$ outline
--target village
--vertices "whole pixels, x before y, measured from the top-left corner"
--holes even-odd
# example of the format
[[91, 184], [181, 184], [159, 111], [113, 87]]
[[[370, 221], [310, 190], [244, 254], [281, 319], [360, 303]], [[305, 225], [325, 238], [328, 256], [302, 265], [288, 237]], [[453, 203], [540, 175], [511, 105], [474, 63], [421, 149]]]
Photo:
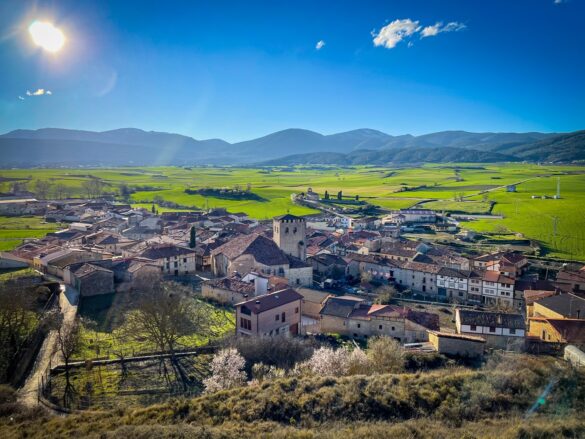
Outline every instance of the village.
[[[577, 364], [583, 364], [585, 339], [585, 267], [581, 264], [557, 264], [556, 269], [545, 269], [517, 250], [503, 249], [474, 254], [460, 248], [402, 235], [416, 227], [436, 227], [440, 214], [428, 209], [402, 209], [379, 218], [349, 219], [328, 213], [306, 217], [285, 214], [264, 222], [250, 218], [245, 214], [218, 209], [158, 213], [155, 205], [148, 209], [103, 199], [38, 200], [32, 198], [2, 200], [2, 214], [11, 216], [42, 215], [47, 222], [59, 223], [62, 228], [39, 239], [30, 239], [12, 251], [0, 253], [0, 266], [4, 271], [31, 269], [60, 286], [58, 302], [62, 313], [73, 322], [80, 304], [107, 294], [125, 298], [127, 302], [139, 301], [143, 279], [160, 279], [182, 285], [195, 297], [227, 311], [234, 321], [230, 335], [240, 338], [340, 337], [359, 346], [376, 337], [389, 337], [411, 352], [434, 352], [456, 358], [480, 360], [487, 352], [500, 351], [562, 356]], [[35, 389], [38, 377], [32, 372], [25, 385]], [[35, 360], [31, 354], [27, 371]]]

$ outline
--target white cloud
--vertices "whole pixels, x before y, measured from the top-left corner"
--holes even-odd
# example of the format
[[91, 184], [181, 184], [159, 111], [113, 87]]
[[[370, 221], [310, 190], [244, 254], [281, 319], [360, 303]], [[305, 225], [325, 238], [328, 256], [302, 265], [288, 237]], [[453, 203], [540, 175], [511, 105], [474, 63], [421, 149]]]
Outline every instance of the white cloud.
[[41, 96], [46, 94], [48, 95], [52, 95], [52, 93], [50, 90], [46, 90], [42, 88], [40, 88], [35, 91], [32, 92], [29, 90], [26, 91], [26, 95], [29, 96]]
[[19, 95], [18, 98], [20, 100], [25, 100], [25, 98], [24, 97]]
[[442, 26], [442, 22], [437, 22], [435, 25], [427, 26], [422, 29], [421, 34], [421, 38], [423, 37], [436, 36], [440, 31], [440, 27]]
[[[378, 33], [372, 30], [373, 42], [375, 46], [382, 46], [392, 50], [399, 42], [408, 40], [418, 33], [422, 38], [434, 36], [444, 32], [455, 32], [460, 31], [466, 28], [465, 24], [457, 22], [450, 22], [444, 25], [443, 22], [437, 22], [433, 25], [423, 27], [419, 25], [419, 21], [414, 21], [410, 19], [399, 19], [393, 21], [381, 29]], [[411, 48], [414, 44], [409, 40], [407, 46]]]
[[316, 44], [315, 49], [318, 50], [322, 49], [325, 45], [326, 44], [324, 40], [319, 40]]
[[421, 38], [435, 36], [443, 32], [454, 32], [461, 31], [467, 27], [462, 23], [454, 22], [450, 22], [443, 26], [443, 22], [438, 22], [433, 25], [428, 26], [424, 27], [420, 33]]
[[397, 19], [382, 28], [377, 34], [374, 31], [372, 35], [374, 37], [373, 42], [375, 46], [382, 46], [391, 49], [404, 39], [409, 37], [420, 30], [419, 21], [413, 21], [410, 19]]
[[554, 4], [560, 4], [564, 2], [564, 0], [554, 0]]

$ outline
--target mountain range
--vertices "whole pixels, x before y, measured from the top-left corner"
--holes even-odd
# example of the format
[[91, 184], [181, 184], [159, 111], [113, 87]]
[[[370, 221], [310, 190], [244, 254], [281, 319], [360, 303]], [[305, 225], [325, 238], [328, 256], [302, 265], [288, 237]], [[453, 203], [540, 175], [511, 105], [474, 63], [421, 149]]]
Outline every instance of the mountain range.
[[101, 132], [47, 128], [35, 130], [16, 130], [0, 136], [0, 167], [58, 166], [185, 165], [210, 164], [263, 164], [267, 165], [324, 164], [346, 165], [357, 164], [415, 164], [427, 162], [493, 162], [526, 161], [565, 163], [585, 160], [585, 131], [566, 133], [474, 133], [463, 131], [445, 131], [417, 136], [409, 135], [394, 136], [372, 129], [361, 129], [329, 135], [302, 129], [286, 129], [255, 139], [230, 144], [222, 139], [197, 140], [184, 135], [127, 128]]

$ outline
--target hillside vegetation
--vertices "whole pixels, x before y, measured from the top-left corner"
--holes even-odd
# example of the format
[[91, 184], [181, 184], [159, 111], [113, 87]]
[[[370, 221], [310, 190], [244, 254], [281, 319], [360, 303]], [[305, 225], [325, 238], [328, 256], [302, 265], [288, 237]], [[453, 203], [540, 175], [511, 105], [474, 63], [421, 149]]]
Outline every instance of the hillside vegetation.
[[[585, 375], [574, 371], [553, 358], [518, 355], [506, 355], [489, 362], [483, 369], [473, 370], [456, 367], [412, 374], [360, 375], [340, 378], [326, 377], [276, 379], [251, 386], [211, 394], [188, 400], [180, 400], [136, 410], [84, 413], [67, 417], [33, 416], [23, 411], [0, 419], [0, 436], [13, 438], [75, 437], [116, 438], [177, 437], [303, 437], [403, 437], [436, 438], [453, 437], [486, 438], [490, 437], [513, 438], [582, 437], [585, 432], [585, 421], [581, 416], [585, 403]], [[541, 395], [548, 383], [553, 383], [551, 394]], [[4, 415], [11, 409], [6, 403], [2, 408]]]

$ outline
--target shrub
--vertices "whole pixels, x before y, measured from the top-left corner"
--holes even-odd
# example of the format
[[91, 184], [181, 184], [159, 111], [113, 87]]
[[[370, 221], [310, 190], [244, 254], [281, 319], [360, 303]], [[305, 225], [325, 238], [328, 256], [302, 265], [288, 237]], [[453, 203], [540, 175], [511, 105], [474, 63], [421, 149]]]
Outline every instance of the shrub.
[[375, 337], [369, 340], [367, 354], [369, 359], [371, 370], [374, 373], [382, 374], [392, 372], [401, 372], [404, 368], [404, 353], [403, 349], [397, 341], [389, 337], [382, 336], [384, 337]]

